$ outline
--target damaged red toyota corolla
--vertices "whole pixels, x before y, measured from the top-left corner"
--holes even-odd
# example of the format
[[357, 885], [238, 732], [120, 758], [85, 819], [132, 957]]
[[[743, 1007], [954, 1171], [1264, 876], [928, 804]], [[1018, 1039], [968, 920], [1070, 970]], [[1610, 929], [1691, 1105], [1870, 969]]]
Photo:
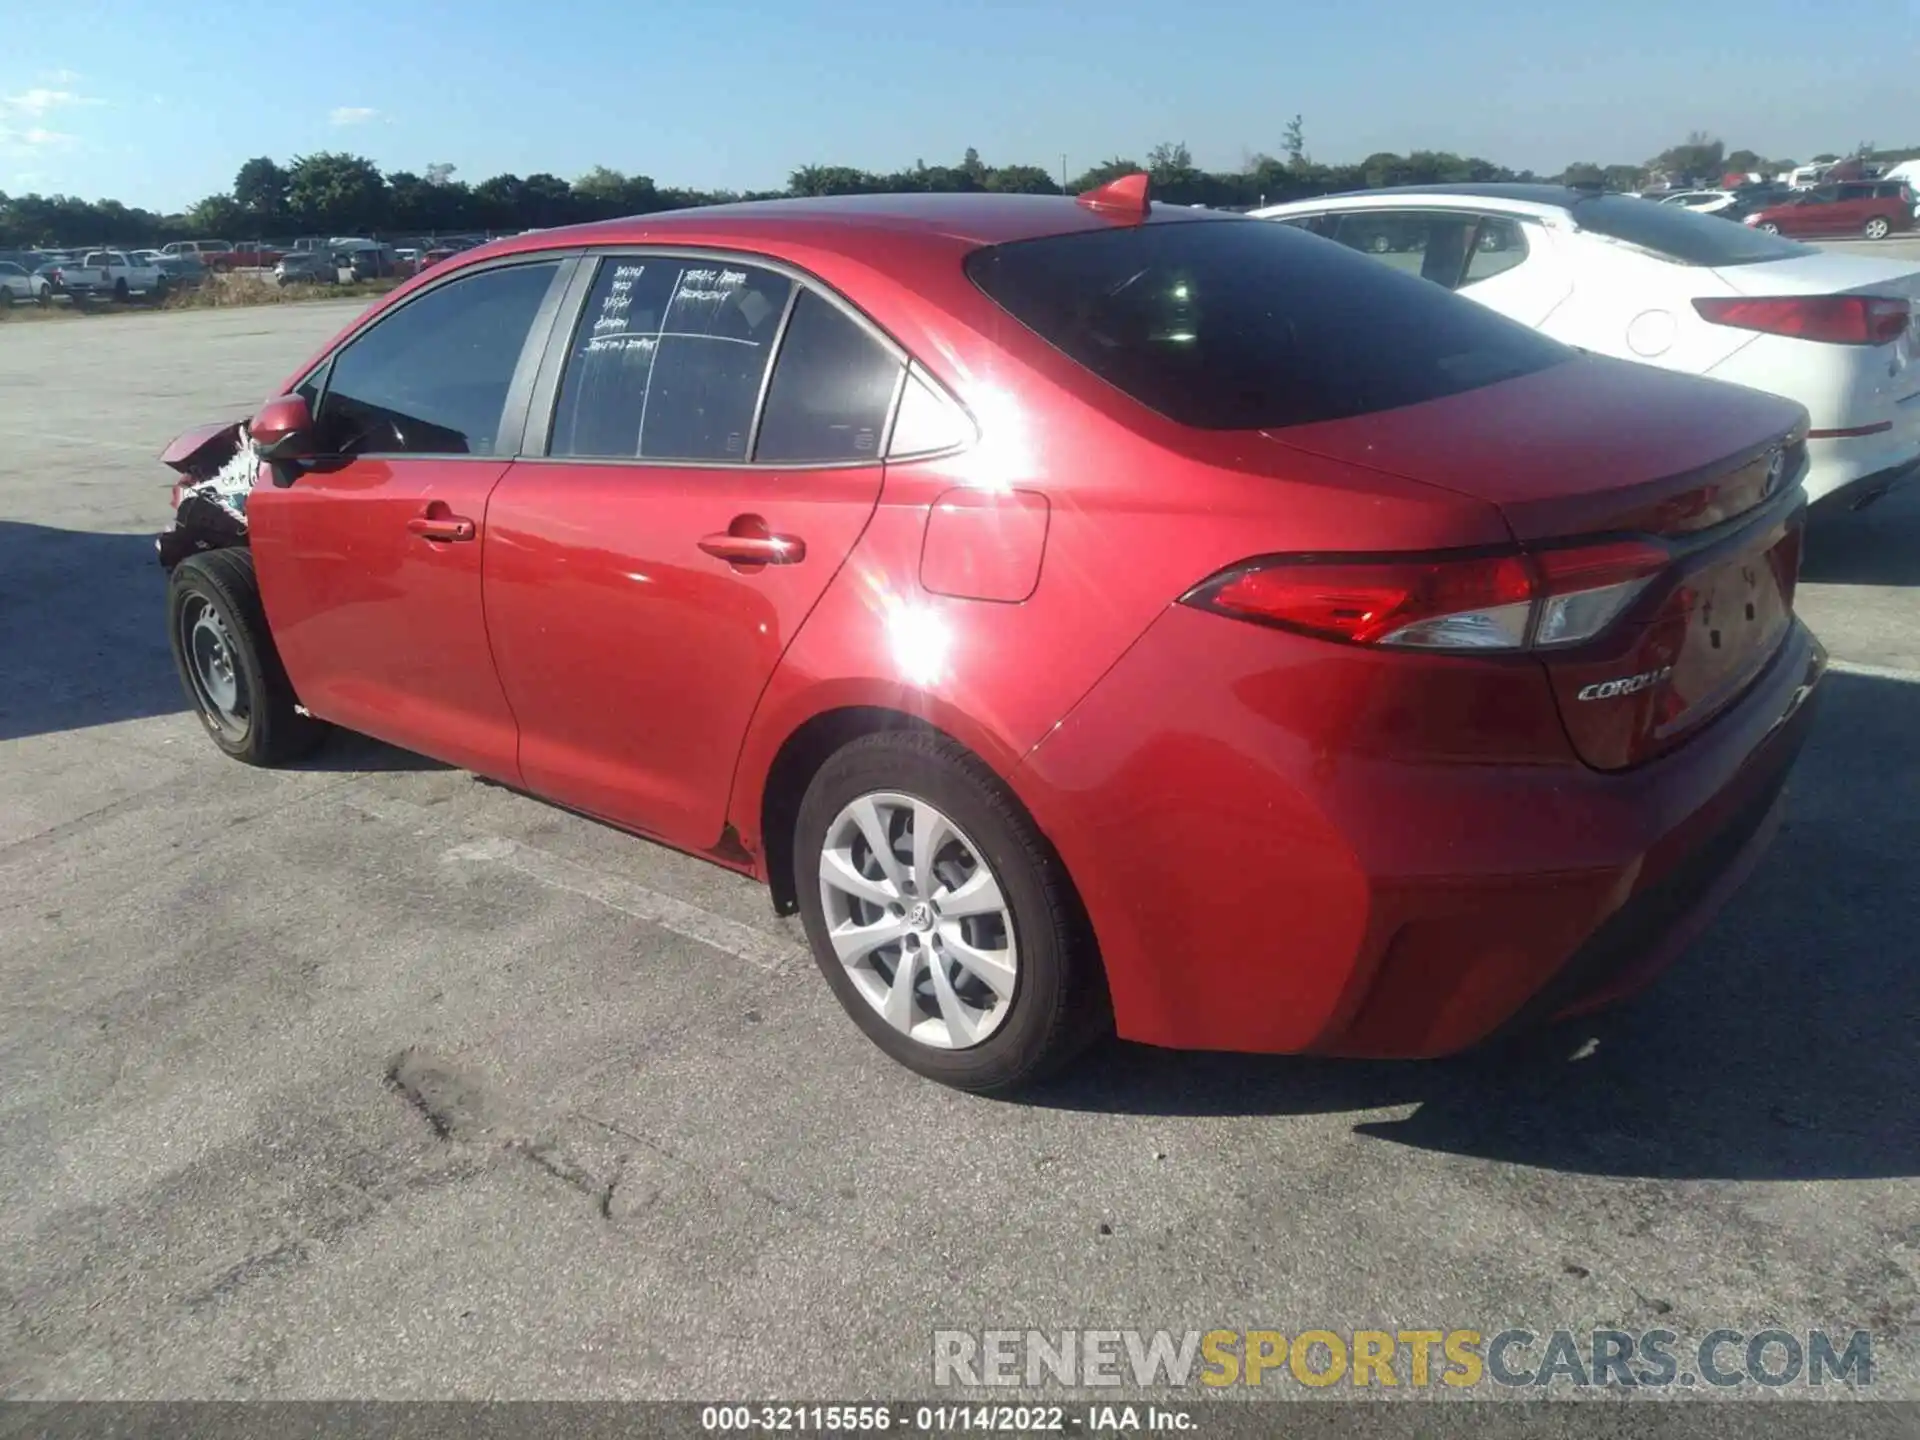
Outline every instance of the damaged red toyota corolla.
[[183, 476], [179, 521], [161, 540], [174, 651], [190, 697], [223, 750], [257, 764], [295, 757], [337, 724], [424, 752], [757, 877], [804, 922], [827, 983], [874, 1042], [925, 1076], [985, 1091], [1037, 1078], [1104, 1029], [1165, 1046], [1425, 1057], [1623, 993], [1686, 942], [1751, 867], [1771, 833], [1825, 657], [1792, 610], [1802, 522], [1803, 413], [1775, 397], [1576, 353], [1442, 290], [1287, 226], [1146, 204], [1138, 177], [1083, 199], [981, 195], [854, 198], [718, 207], [527, 235], [473, 251], [403, 287], [302, 369], [251, 426], [187, 435], [165, 457]]

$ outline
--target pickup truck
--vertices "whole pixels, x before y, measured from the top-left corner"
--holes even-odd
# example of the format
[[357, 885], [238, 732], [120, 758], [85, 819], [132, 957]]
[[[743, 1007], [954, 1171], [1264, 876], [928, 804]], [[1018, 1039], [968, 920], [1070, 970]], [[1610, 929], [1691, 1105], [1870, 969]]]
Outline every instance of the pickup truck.
[[170, 287], [166, 272], [152, 264], [138, 264], [123, 251], [103, 250], [87, 253], [78, 264], [62, 264], [50, 275], [56, 291], [78, 300], [93, 298], [109, 298], [124, 302], [136, 294], [156, 299], [163, 298]]
[[235, 248], [232, 243], [224, 240], [194, 240], [170, 242], [162, 247], [162, 253], [171, 256], [189, 255], [197, 257], [203, 264], [212, 265], [214, 261], [213, 257], [230, 252]]
[[209, 268], [222, 271], [231, 271], [241, 269], [271, 269], [286, 252], [280, 248], [257, 242], [242, 242], [223, 251], [202, 257]]

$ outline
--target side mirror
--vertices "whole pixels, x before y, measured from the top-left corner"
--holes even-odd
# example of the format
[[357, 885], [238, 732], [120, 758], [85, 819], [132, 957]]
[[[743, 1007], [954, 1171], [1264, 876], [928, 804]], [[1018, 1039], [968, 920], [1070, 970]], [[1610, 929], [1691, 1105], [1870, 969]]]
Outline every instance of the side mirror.
[[249, 424], [249, 434], [261, 457], [268, 462], [290, 461], [305, 458], [313, 453], [314, 429], [313, 419], [306, 399], [298, 395], [285, 395], [270, 401], [258, 411]]

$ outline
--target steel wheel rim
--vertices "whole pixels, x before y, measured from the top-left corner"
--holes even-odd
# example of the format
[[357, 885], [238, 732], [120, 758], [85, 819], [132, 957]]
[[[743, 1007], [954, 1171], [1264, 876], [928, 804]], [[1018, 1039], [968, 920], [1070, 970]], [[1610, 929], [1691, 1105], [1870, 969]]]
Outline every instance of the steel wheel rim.
[[183, 607], [180, 620], [182, 644], [187, 670], [200, 708], [209, 725], [236, 740], [245, 736], [250, 716], [250, 701], [244, 676], [236, 657], [236, 647], [225, 621], [213, 604], [195, 596]]
[[1012, 913], [1002, 885], [978, 846], [950, 817], [925, 800], [897, 792], [866, 793], [846, 805], [829, 825], [819, 859], [819, 884], [829, 943], [860, 996], [895, 1031], [932, 1049], [961, 1050], [983, 1043], [1003, 1026], [1018, 989], [1018, 952]]

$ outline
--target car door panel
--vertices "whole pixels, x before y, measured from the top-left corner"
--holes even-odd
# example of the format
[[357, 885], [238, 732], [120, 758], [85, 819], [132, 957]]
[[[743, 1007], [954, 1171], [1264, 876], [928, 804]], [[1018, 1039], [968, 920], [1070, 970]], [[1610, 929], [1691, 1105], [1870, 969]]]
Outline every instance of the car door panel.
[[[488, 497], [508, 466], [504, 460], [398, 456], [365, 459], [333, 471], [311, 470], [288, 489], [261, 493], [248, 514], [262, 594], [277, 647], [301, 700], [317, 717], [488, 775], [515, 778], [516, 727], [495, 673], [482, 611], [481, 576]], [[436, 519], [472, 521], [476, 533], [471, 541], [444, 540], [417, 533], [414, 522]]]
[[563, 295], [570, 260], [538, 255], [453, 275], [376, 319], [313, 369], [299, 392], [314, 404], [318, 457], [283, 471], [249, 497], [248, 516], [264, 605], [284, 665], [304, 705], [321, 718], [488, 775], [517, 780], [517, 729], [494, 666], [483, 610], [482, 580], [489, 498], [510, 463], [541, 351]]
[[[487, 608], [494, 657], [521, 728], [519, 766], [526, 786], [553, 799], [691, 849], [709, 848], [720, 838], [731, 771], [755, 703], [783, 653], [867, 523], [880, 492], [880, 468], [790, 472], [547, 461], [514, 464], [495, 493], [488, 517]], [[732, 529], [759, 528], [805, 545], [796, 564], [738, 564], [702, 549], [702, 541]]]
[[[881, 439], [906, 362], [847, 311], [761, 259], [621, 253], [577, 278], [568, 303], [579, 312], [543, 362], [525, 445], [549, 453], [517, 461], [502, 479], [489, 508], [484, 584], [487, 620], [498, 674], [519, 724], [519, 764], [526, 786], [561, 802], [692, 850], [720, 842], [732, 774], [753, 710], [782, 655], [866, 526], [882, 488]], [[867, 351], [849, 354], [849, 332]]]

